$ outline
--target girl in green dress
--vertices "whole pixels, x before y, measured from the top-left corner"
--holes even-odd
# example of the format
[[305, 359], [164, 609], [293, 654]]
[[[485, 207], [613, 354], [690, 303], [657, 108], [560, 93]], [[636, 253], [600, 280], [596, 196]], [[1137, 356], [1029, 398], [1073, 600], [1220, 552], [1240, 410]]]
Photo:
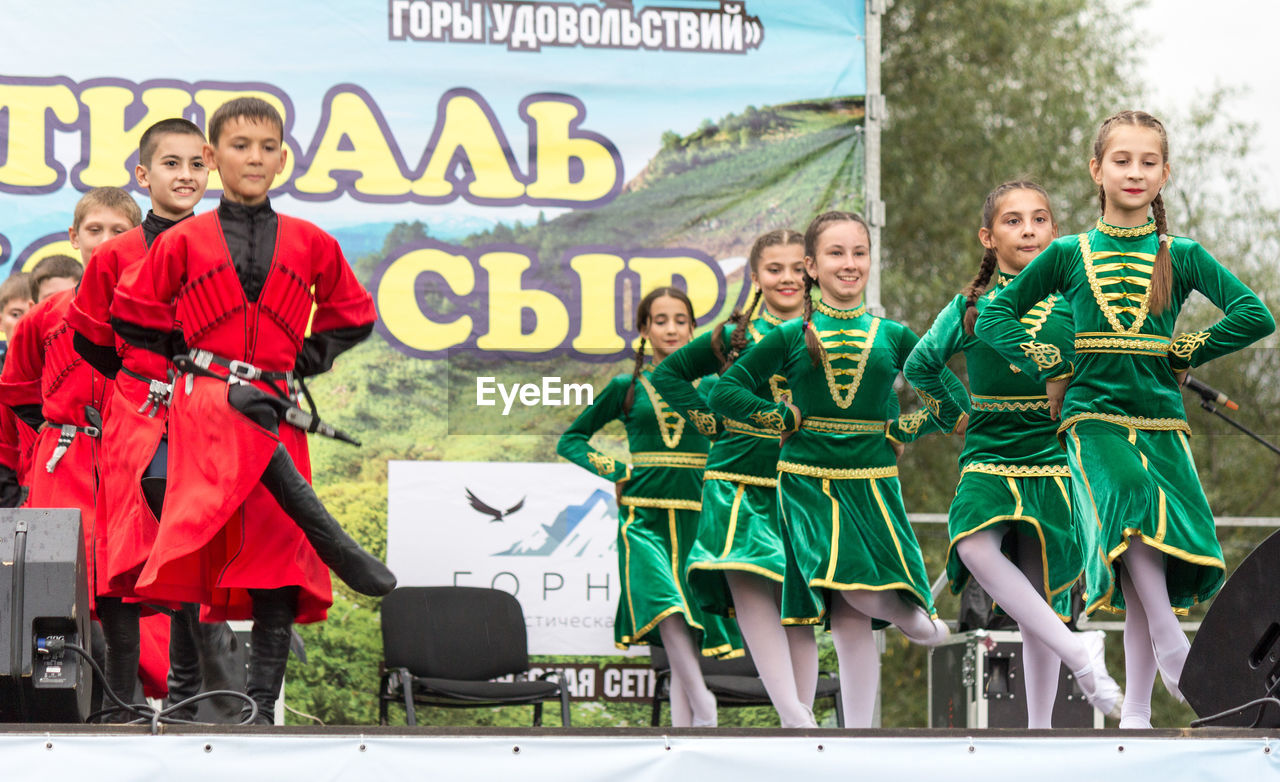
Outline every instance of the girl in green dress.
[[[615, 622], [615, 641], [620, 649], [633, 645], [663, 645], [671, 665], [671, 706], [673, 726], [715, 726], [717, 702], [703, 681], [699, 663], [699, 641], [704, 655], [741, 654], [741, 644], [731, 620], [707, 614], [688, 601], [684, 566], [697, 529], [702, 477], [709, 445], [708, 438], [686, 423], [658, 393], [651, 383], [652, 369], [691, 338], [694, 321], [692, 306], [684, 291], [666, 286], [648, 293], [638, 305], [636, 321], [641, 338], [633, 372], [615, 377], [562, 435], [557, 450], [561, 456], [617, 484], [621, 522], [617, 541], [622, 592]], [[627, 432], [631, 464], [622, 463], [590, 446], [590, 437], [609, 422], [621, 419]], [[653, 365], [645, 365], [646, 343], [653, 347]]]
[[[983, 310], [976, 323], [977, 335], [1025, 372], [1043, 381], [1065, 445], [1072, 478], [1073, 511], [1081, 528], [1093, 532], [1085, 541], [1087, 609], [1125, 612], [1126, 701], [1120, 727], [1150, 727], [1150, 692], [1158, 668], [1174, 697], [1189, 646], [1175, 615], [1214, 595], [1223, 583], [1225, 570], [1212, 516], [1194, 466], [1178, 374], [1258, 340], [1274, 331], [1274, 320], [1259, 298], [1193, 240], [1168, 236], [1162, 190], [1170, 172], [1167, 137], [1162, 123], [1145, 112], [1125, 111], [1106, 119], [1095, 141], [1090, 171], [1099, 188], [1102, 216], [1093, 231], [1056, 240]], [[1027, 335], [1018, 320], [1039, 301], [1058, 291], [1070, 306], [1074, 321], [1074, 356]], [[1193, 290], [1198, 290], [1225, 314], [1209, 329], [1175, 336], [1174, 326], [1181, 307]]]
[[[966, 437], [960, 458], [961, 476], [948, 516], [950, 540], [946, 566], [953, 593], [960, 593], [971, 575], [1018, 624], [1023, 639], [1023, 665], [1029, 728], [1050, 728], [1060, 669], [1064, 660], [1089, 699], [1099, 709], [1119, 716], [1120, 688], [1105, 671], [1103, 636], [1097, 631], [1077, 637], [1063, 623], [1070, 618], [1070, 589], [1083, 575], [1083, 555], [1072, 520], [1067, 459], [1056, 438], [1057, 422], [1049, 415], [1049, 401], [1039, 380], [1020, 371], [972, 334], [977, 315], [1058, 235], [1046, 192], [1037, 184], [1020, 181], [1001, 184], [986, 197], [979, 239], [986, 249], [978, 275], [940, 314], [908, 358], [904, 373], [936, 421]], [[1070, 311], [1060, 295], [1050, 294], [1020, 319], [1025, 338], [1056, 346], [1070, 355], [1073, 329]], [[947, 360], [961, 352], [965, 356], [971, 393], [954, 399], [941, 380]], [[968, 406], [973, 417], [965, 424], [963, 410]], [[997, 286], [985, 291], [994, 276]]]
[[[712, 392], [711, 407], [726, 418], [785, 435], [778, 464], [778, 486], [785, 565], [781, 615], [784, 625], [829, 623], [839, 659], [846, 727], [870, 726], [879, 676], [879, 655], [872, 629], [892, 621], [913, 641], [934, 645], [948, 636], [946, 625], [934, 617], [930, 588], [917, 541], [907, 522], [898, 482], [894, 441], [904, 442], [937, 428], [923, 412], [898, 417], [893, 382], [918, 338], [904, 325], [868, 314], [863, 297], [870, 268], [869, 230], [861, 217], [844, 211], [818, 215], [806, 232], [805, 318], [781, 323], [735, 362]], [[762, 393], [774, 375], [784, 376], [793, 398], [780, 401]], [[823, 299], [815, 304], [808, 293], [816, 282]], [[949, 380], [959, 392], [964, 387], [948, 372]]]
[[[818, 655], [813, 629], [808, 625], [782, 626], [779, 608], [785, 561], [780, 535], [776, 486], [780, 434], [742, 422], [715, 417], [693, 384], [699, 378], [725, 370], [781, 323], [803, 314], [804, 274], [803, 235], [781, 228], [756, 238], [748, 258], [751, 277], [757, 284], [750, 305], [668, 357], [653, 374], [653, 384], [668, 403], [707, 435], [718, 435], [709, 454], [702, 492], [702, 509], [697, 537], [688, 559], [689, 598], [713, 613], [735, 617], [783, 727], [817, 727], [811, 710], [818, 672]], [[784, 377], [773, 376], [756, 392], [780, 402], [787, 393]], [[759, 318], [751, 319], [763, 299]]]

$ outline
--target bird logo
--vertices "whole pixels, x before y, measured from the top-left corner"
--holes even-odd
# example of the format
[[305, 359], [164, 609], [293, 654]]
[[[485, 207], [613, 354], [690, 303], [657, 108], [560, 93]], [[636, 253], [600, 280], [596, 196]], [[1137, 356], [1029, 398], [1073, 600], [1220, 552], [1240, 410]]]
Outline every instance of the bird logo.
[[506, 517], [522, 509], [526, 498], [522, 498], [518, 503], [504, 511], [492, 507], [481, 500], [468, 488], [466, 494], [469, 503], [472, 508], [483, 514], [492, 516], [491, 522], [503, 521]]

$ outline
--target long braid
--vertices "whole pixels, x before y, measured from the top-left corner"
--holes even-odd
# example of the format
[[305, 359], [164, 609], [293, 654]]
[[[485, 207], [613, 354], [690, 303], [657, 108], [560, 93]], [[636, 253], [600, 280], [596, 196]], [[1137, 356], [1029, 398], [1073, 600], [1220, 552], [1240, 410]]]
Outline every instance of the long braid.
[[641, 336], [635, 355], [634, 367], [633, 372], [628, 390], [624, 400], [623, 407], [624, 413], [629, 414], [634, 404], [636, 385], [643, 369], [645, 358], [645, 338]]
[[1172, 267], [1166, 215], [1162, 193], [1157, 195], [1152, 204], [1153, 215], [1159, 243], [1148, 293], [1148, 309], [1154, 315], [1158, 315], [1169, 306], [1171, 296], [1172, 278]]
[[[762, 297], [763, 290], [757, 287], [746, 311], [737, 310], [722, 324], [715, 331], [712, 336], [712, 345], [717, 357], [721, 362], [721, 372], [727, 370], [741, 354], [746, 346], [747, 326], [752, 319]], [[724, 325], [733, 324], [734, 326], [727, 355], [723, 352], [723, 341]]]
[[986, 289], [997, 266], [997, 257], [994, 249], [987, 248], [983, 255], [979, 271], [967, 287], [962, 292], [966, 299], [966, 307], [963, 319], [963, 324], [966, 334], [974, 335], [974, 325], [978, 315], [976, 305], [977, 300]]
[[821, 362], [824, 352], [824, 348], [812, 323], [812, 319], [814, 308], [811, 292], [816, 280], [806, 273], [805, 279], [803, 325], [806, 348], [808, 352], [813, 366], [818, 366]]

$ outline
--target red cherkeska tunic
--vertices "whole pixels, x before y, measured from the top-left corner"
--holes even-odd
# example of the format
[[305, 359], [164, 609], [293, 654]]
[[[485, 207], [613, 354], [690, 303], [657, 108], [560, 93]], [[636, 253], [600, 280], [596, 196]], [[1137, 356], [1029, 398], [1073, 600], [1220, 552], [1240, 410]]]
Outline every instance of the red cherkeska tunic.
[[161, 355], [129, 345], [117, 337], [110, 325], [110, 307], [118, 284], [125, 272], [141, 263], [148, 253], [141, 225], [100, 245], [94, 252], [66, 317], [70, 327], [95, 345], [115, 348], [124, 366], [114, 379], [114, 390], [103, 413], [104, 423], [100, 450], [95, 533], [93, 544], [96, 582], [90, 585], [99, 595], [134, 599], [134, 587], [155, 540], [159, 524], [142, 494], [141, 480], [166, 431], [167, 409], [166, 405], [148, 405], [149, 383], [136, 376], [166, 381], [170, 362]]
[[[73, 333], [65, 321], [74, 293], [68, 290], [54, 295], [37, 305], [18, 323], [0, 380], [0, 402], [9, 406], [39, 405], [47, 423], [37, 435], [28, 475], [30, 492], [25, 506], [33, 508], [75, 508], [80, 510], [90, 585], [96, 582], [92, 544], [95, 538], [96, 461], [99, 448], [99, 439], [78, 432], [52, 470], [47, 467], [59, 440], [61, 424], [88, 427], [91, 423], [84, 410], [88, 405], [101, 413], [110, 395], [110, 382], [80, 357], [73, 348]], [[91, 605], [94, 590], [90, 589]]]
[[[202, 620], [251, 618], [248, 588], [301, 587], [295, 619], [301, 623], [323, 620], [332, 597], [329, 573], [297, 526], [258, 482], [278, 443], [284, 443], [303, 476], [311, 474], [305, 433], [282, 423], [277, 435], [251, 422], [227, 403], [227, 383], [211, 377], [185, 376], [177, 379], [169, 412], [168, 482], [161, 525], [152, 553], [136, 585], [139, 595], [203, 604]], [[123, 278], [111, 308], [111, 316], [159, 332], [169, 332], [178, 322], [189, 347], [208, 350], [223, 359], [249, 362], [263, 371], [291, 371], [295, 365], [314, 305], [313, 332], [370, 325], [377, 318], [371, 297], [357, 280], [334, 239], [310, 223], [279, 214], [273, 261], [258, 299], [249, 303], [235, 270], [216, 211], [193, 217], [163, 233], [153, 244], [144, 263]], [[271, 394], [266, 382], [254, 383]]]

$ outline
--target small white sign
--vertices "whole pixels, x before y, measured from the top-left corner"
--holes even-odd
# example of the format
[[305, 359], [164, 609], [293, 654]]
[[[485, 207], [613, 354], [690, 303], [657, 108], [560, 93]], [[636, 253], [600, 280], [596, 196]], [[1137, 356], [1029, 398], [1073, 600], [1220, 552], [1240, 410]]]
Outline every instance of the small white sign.
[[402, 586], [458, 585], [500, 588], [515, 595], [521, 603], [528, 628], [529, 654], [620, 654], [613, 643], [613, 626], [620, 589], [616, 541], [618, 523], [613, 484], [568, 463], [393, 461], [389, 464], [388, 563]]

